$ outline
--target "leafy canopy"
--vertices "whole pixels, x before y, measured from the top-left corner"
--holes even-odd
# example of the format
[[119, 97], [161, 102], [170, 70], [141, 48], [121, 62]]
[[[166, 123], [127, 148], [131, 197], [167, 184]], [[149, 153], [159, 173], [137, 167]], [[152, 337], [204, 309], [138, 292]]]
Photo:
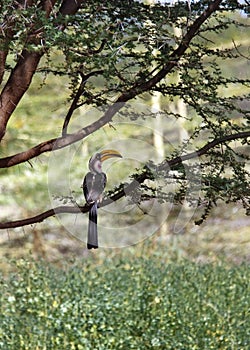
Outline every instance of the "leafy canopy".
[[[205, 211], [200, 222], [205, 218], [214, 204], [221, 199], [225, 202], [235, 202], [240, 200], [249, 214], [249, 173], [247, 167], [247, 138], [249, 134], [249, 77], [246, 73], [248, 33], [248, 20], [246, 16], [249, 12], [248, 3], [235, 1], [158, 2], [151, 4], [141, 1], [110, 1], [106, 2], [86, 1], [77, 1], [73, 4], [68, 1], [15, 1], [7, 0], [0, 6], [1, 20], [0, 46], [2, 71], [9, 79], [3, 80], [2, 101], [5, 101], [6, 91], [14, 85], [19, 66], [32, 63], [33, 74], [24, 71], [22, 92], [13, 91], [13, 105], [17, 106], [23, 95], [28, 89], [33, 75], [43, 74], [47, 77], [55, 75], [67, 80], [71, 90], [69, 101], [71, 105], [62, 125], [62, 138], [59, 134], [58, 148], [67, 146], [95, 132], [113, 119], [118, 111], [127, 118], [135, 120], [141, 116], [139, 112], [135, 114], [124, 103], [137, 97], [148, 98], [148, 94], [160, 93], [166, 114], [180, 119], [184, 117], [168, 108], [172, 101], [183, 100], [188, 111], [189, 139], [167, 156], [168, 163], [156, 164], [150, 162], [142, 169], [131, 177], [137, 181], [137, 188], [132, 187], [131, 194], [138, 190], [142, 193], [141, 200], [159, 196], [160, 200], [182, 202], [188, 190], [190, 203], [205, 206]], [[105, 106], [103, 116], [95, 123], [70, 134], [68, 128], [72, 116], [75, 111], [90, 105], [101, 109]], [[17, 158], [13, 157], [0, 160], [1, 167], [11, 166], [38, 156], [43, 152], [52, 151], [55, 144], [55, 140], [43, 140], [46, 141]], [[165, 164], [170, 164], [175, 173], [175, 180], [179, 187], [173, 196], [143, 182], [147, 179], [154, 179], [156, 173], [166, 179], [170, 176], [170, 168]], [[190, 144], [197, 148], [201, 147], [208, 142], [208, 148], [199, 153], [199, 166], [183, 167], [179, 155], [188, 152]], [[3, 130], [16, 107], [12, 107], [12, 113], [6, 112], [6, 108], [2, 105]], [[230, 64], [237, 61], [242, 68], [237, 70], [226, 70], [225, 66]], [[124, 193], [122, 184], [112, 194], [119, 198]], [[197, 199], [197, 175], [201, 180], [201, 191]], [[194, 177], [187, 181], [187, 171], [193, 172]], [[229, 142], [239, 139], [236, 146]], [[222, 45], [221, 37], [228, 44]], [[163, 115], [162, 120], [164, 126], [165, 120]], [[62, 123], [58, 118], [57, 125]]]

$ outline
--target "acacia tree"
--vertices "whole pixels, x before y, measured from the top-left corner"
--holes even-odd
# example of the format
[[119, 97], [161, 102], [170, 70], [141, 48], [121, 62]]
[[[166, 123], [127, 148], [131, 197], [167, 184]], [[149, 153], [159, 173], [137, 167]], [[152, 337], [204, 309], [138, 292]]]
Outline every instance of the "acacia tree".
[[[100, 2], [84, 0], [7, 0], [0, 5], [1, 19], [0, 44], [0, 79], [2, 86], [0, 101], [0, 141], [8, 132], [8, 124], [23, 97], [27, 92], [34, 76], [39, 73], [53, 74], [67, 79], [71, 87], [70, 105], [61, 123], [61, 133], [52, 139], [44, 140], [30, 148], [0, 159], [0, 168], [13, 167], [37, 157], [46, 152], [53, 152], [84, 139], [115, 119], [118, 111], [129, 119], [135, 119], [126, 107], [128, 102], [144, 94], [157, 92], [171, 100], [181, 98], [188, 108], [190, 124], [195, 117], [198, 122], [189, 139], [159, 164], [149, 162], [133, 176], [131, 183], [119, 186], [108, 195], [101, 205], [106, 205], [126, 195], [140, 191], [140, 202], [156, 196], [162, 201], [182, 202], [189, 184], [186, 177], [187, 168], [182, 166], [185, 160], [199, 158], [199, 169], [192, 167], [194, 184], [197, 170], [201, 179], [200, 195], [196, 204], [205, 203], [205, 210], [200, 222], [206, 218], [213, 205], [220, 199], [227, 203], [240, 201], [248, 214], [250, 205], [249, 188], [249, 176], [246, 165], [248, 159], [249, 113], [247, 109], [249, 78], [225, 75], [221, 70], [219, 62], [223, 60], [248, 59], [233, 40], [230, 48], [217, 47], [213, 41], [224, 33], [239, 29], [246, 30], [247, 26], [245, 19], [240, 20], [240, 14], [248, 14], [247, 2], [215, 0], [209, 1], [146, 4], [142, 1], [108, 1]], [[71, 119], [75, 111], [89, 105], [96, 107], [106, 106], [100, 119], [74, 132], [69, 132]], [[80, 209], [74, 206], [60, 206], [28, 218], [1, 223], [0, 228], [12, 228], [39, 222], [58, 213], [76, 213]], [[167, 178], [170, 170], [175, 170], [175, 180], [180, 186], [174, 195], [149, 186], [144, 180], [154, 181], [155, 175]], [[221, 88], [226, 89], [232, 85], [241, 89], [243, 93], [236, 96], [220, 94]], [[202, 145], [194, 152], [188, 153], [188, 145], [202, 139]], [[177, 82], [170, 78], [177, 71], [180, 78]], [[81, 207], [83, 213], [90, 208], [86, 205]], [[101, 79], [101, 84], [94, 84], [96, 78]], [[182, 34], [176, 37], [176, 27]], [[57, 55], [64, 59], [57, 60]]]

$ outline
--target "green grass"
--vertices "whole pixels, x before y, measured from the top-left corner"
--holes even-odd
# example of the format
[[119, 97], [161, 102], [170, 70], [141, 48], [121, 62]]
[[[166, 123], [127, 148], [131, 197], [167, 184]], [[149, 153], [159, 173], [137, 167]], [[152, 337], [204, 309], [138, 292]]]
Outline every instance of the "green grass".
[[0, 349], [6, 350], [91, 349], [105, 350], [118, 349], [173, 349], [193, 350], [230, 349], [241, 350], [249, 349], [250, 329], [249, 304], [249, 292], [250, 270], [246, 264], [235, 266], [220, 262], [205, 264], [198, 264], [187, 260], [169, 261], [165, 255], [154, 251], [150, 257], [121, 254], [97, 260], [91, 257], [80, 263], [73, 263], [65, 269], [59, 269], [47, 263], [21, 260], [16, 264], [14, 273], [1, 280], [0, 291], [1, 305], [0, 328]]

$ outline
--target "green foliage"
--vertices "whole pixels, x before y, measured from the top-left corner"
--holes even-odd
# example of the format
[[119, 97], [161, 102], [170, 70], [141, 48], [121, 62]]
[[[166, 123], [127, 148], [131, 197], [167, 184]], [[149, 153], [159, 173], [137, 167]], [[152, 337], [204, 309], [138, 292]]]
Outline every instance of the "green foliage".
[[[86, 108], [100, 106], [91, 122], [102, 116], [102, 112], [116, 100], [117, 96], [133, 89], [139, 93], [142, 84], [151, 79], [175, 58], [171, 55], [197, 18], [211, 2], [207, 1], [185, 2], [154, 2], [149, 6], [146, 1], [110, 1], [106, 2], [84, 1], [76, 15], [65, 16], [58, 12], [61, 2], [57, 1], [49, 17], [41, 8], [41, 2], [35, 2], [30, 6], [19, 7], [16, 2], [9, 0], [0, 5], [1, 24], [0, 49], [8, 47], [7, 73], [12, 71], [24, 48], [31, 52], [43, 52], [44, 56], [37, 70], [32, 84], [11, 118], [1, 151], [1, 156], [17, 153], [48, 139], [60, 136], [63, 122], [69, 106], [78, 91], [81, 76], [85, 84], [69, 126], [69, 132], [74, 132], [89, 124], [85, 114]], [[249, 25], [246, 16], [249, 12], [247, 4], [231, 0], [222, 2], [219, 9], [201, 27], [170, 73], [157, 84], [147, 89], [150, 94], [157, 92], [161, 94], [161, 105], [164, 112], [160, 116], [163, 134], [168, 132], [169, 118], [185, 119], [185, 126], [188, 131], [189, 142], [180, 143], [169, 151], [167, 139], [163, 148], [169, 159], [188, 152], [189, 146], [194, 150], [210, 140], [249, 129], [249, 78], [248, 69]], [[234, 145], [223, 145], [209, 152], [199, 159], [199, 167], [178, 167], [174, 178], [167, 170], [161, 174], [164, 179], [170, 178], [170, 182], [176, 181], [176, 193], [163, 192], [165, 188], [151, 189], [146, 185], [141, 186], [141, 199], [158, 196], [159, 200], [180, 203], [186, 198], [190, 204], [204, 206], [204, 214], [199, 223], [205, 219], [213, 206], [221, 199], [228, 203], [241, 201], [248, 215], [250, 205], [249, 192], [248, 143], [243, 139]], [[21, 170], [20, 179], [9, 181], [8, 177], [2, 181], [4, 189], [20, 180], [26, 187], [21, 189], [24, 197], [33, 185], [27, 185], [27, 175], [33, 174], [32, 181], [42, 193], [41, 197], [34, 196], [47, 204], [46, 188], [39, 186], [45, 179], [46, 166], [34, 165], [35, 170], [27, 170], [28, 165], [22, 165], [13, 173], [2, 173], [14, 177]], [[153, 114], [147, 115], [128, 106], [122, 110], [120, 115], [113, 118], [114, 123], [122, 116], [124, 120], [136, 123], [138, 119], [153, 120]], [[101, 129], [92, 136], [88, 152], [92, 154], [102, 143]], [[185, 105], [187, 116], [181, 115], [174, 107], [181, 100]], [[79, 175], [81, 163], [79, 159], [73, 178], [80, 183]], [[150, 107], [150, 95], [144, 94], [141, 99]], [[125, 132], [118, 128], [114, 138], [122, 138]], [[135, 127], [126, 132], [138, 138]], [[191, 182], [187, 174], [192, 172], [194, 176]], [[199, 175], [201, 187], [196, 186]], [[0, 197], [1, 204], [7, 199]], [[130, 176], [135, 177], [131, 168]], [[37, 181], [33, 178], [38, 172]], [[77, 129], [74, 123], [77, 118]]]
[[134, 258], [130, 260], [119, 258], [106, 259], [105, 263], [97, 264], [91, 260], [63, 271], [45, 265], [27, 261], [19, 261], [16, 266], [17, 271], [6, 280], [2, 279], [0, 287], [1, 302], [0, 331], [0, 349], [6, 350], [51, 349], [55, 350], [82, 349], [200, 349], [206, 350], [217, 349], [246, 349], [249, 339], [249, 285], [250, 271], [248, 266], [229, 267], [223, 264], [196, 265], [190, 262], [166, 262], [156, 255], [152, 259]]

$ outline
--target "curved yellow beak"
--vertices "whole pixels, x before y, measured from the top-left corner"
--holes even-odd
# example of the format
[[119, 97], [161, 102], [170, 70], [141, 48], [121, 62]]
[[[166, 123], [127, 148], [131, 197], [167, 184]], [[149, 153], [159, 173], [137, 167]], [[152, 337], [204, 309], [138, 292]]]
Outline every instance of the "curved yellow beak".
[[113, 157], [117, 157], [122, 158], [122, 156], [118, 151], [112, 150], [104, 150], [100, 152], [101, 156], [101, 162], [102, 162], [108, 159]]

